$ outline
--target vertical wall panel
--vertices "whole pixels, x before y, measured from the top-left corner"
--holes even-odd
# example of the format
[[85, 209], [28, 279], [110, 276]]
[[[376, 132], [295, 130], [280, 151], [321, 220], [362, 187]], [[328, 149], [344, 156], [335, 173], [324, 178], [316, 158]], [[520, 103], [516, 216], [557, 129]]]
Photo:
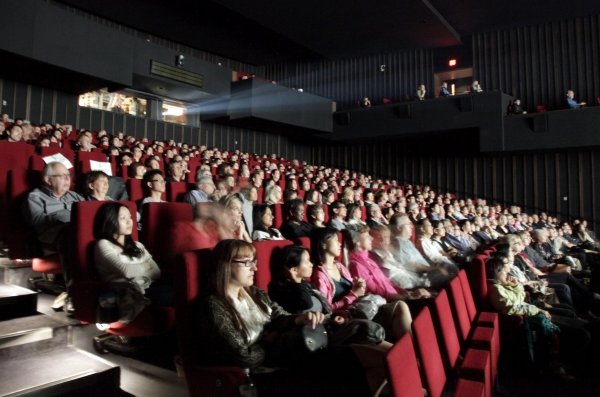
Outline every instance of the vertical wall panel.
[[[433, 84], [433, 51], [428, 49], [420, 49], [380, 55], [342, 60], [268, 65], [264, 68], [264, 76], [284, 86], [292, 88], [301, 88], [305, 91], [334, 100], [337, 104], [338, 110], [342, 108], [356, 107], [361, 97], [369, 96], [374, 104], [380, 104], [383, 97], [387, 97], [396, 102], [402, 101], [414, 96], [418, 84], [425, 84], [430, 94], [437, 92]], [[385, 65], [385, 72], [380, 71], [380, 65]]]
[[544, 104], [550, 108], [562, 108], [566, 89], [573, 88], [578, 99], [594, 104], [600, 84], [600, 15], [572, 19], [567, 21], [551, 22], [533, 26], [513, 28], [505, 31], [478, 33], [472, 39], [474, 76], [478, 76], [485, 88], [491, 90], [499, 90], [521, 98], [526, 108], [534, 109], [536, 104]]

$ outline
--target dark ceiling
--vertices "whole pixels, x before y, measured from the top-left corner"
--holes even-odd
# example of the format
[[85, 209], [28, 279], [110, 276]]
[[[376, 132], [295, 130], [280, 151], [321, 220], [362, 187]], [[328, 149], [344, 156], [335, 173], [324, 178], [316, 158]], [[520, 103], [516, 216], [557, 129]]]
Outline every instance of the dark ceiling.
[[383, 53], [405, 48], [442, 47], [460, 45], [463, 38], [478, 32], [532, 24], [600, 13], [600, 0], [527, 0], [510, 2], [505, 0], [355, 0], [338, 1], [328, 0], [279, 1], [269, 0], [168, 0], [59, 0], [65, 3], [138, 30], [215, 54], [251, 64], [260, 65], [303, 59], [335, 59]]

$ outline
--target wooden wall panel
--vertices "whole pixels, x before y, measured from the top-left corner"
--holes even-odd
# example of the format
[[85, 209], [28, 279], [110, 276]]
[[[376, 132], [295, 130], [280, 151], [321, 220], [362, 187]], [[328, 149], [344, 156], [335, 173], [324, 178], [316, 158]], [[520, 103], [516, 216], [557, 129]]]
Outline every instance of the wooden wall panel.
[[474, 34], [472, 42], [474, 78], [479, 79], [486, 90], [498, 90], [520, 97], [526, 108], [533, 110], [537, 104], [543, 104], [552, 109], [563, 107], [564, 94], [570, 88], [575, 90], [577, 99], [591, 103], [595, 102], [600, 84], [600, 16], [596, 15], [506, 30]]
[[[342, 108], [356, 107], [360, 99], [365, 96], [370, 97], [373, 104], [380, 104], [383, 97], [387, 97], [396, 102], [400, 102], [416, 95], [416, 87], [420, 84], [425, 84], [430, 95], [437, 93], [437, 89], [433, 85], [433, 51], [429, 49], [419, 49], [365, 57], [332, 61], [309, 62], [268, 65], [264, 67], [264, 76], [284, 86], [303, 90], [323, 97], [329, 98], [337, 102], [338, 110]], [[380, 71], [380, 65], [385, 65], [385, 72]]]

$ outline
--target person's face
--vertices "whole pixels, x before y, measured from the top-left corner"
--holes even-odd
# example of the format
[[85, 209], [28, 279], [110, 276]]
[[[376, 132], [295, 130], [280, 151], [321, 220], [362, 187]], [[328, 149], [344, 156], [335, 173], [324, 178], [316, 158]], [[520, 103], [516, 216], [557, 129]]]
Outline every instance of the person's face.
[[291, 269], [293, 273], [294, 273], [296, 277], [303, 279], [307, 279], [311, 277], [313, 269], [313, 265], [310, 260], [309, 254], [305, 250], [301, 256], [301, 260], [299, 265]]
[[40, 143], [40, 147], [49, 147], [50, 145], [50, 140], [46, 138], [44, 140], [43, 138], [41, 142]]
[[104, 198], [107, 192], [108, 192], [109, 186], [108, 178], [103, 176], [102, 176], [98, 178], [93, 182], [89, 184], [89, 187], [92, 192], [93, 195], [98, 198]]
[[360, 235], [358, 243], [358, 247], [363, 250], [366, 251], [371, 251], [373, 248], [373, 239], [369, 233], [365, 232]]
[[505, 263], [501, 270], [497, 273], [496, 277], [499, 282], [503, 283], [507, 283], [507, 276], [509, 275], [511, 267], [511, 264], [507, 262], [508, 263]]
[[56, 197], [61, 197], [69, 191], [71, 183], [71, 176], [69, 172], [65, 166], [61, 164], [56, 164], [53, 168], [50, 175], [44, 178], [45, 182]]
[[133, 222], [132, 218], [131, 213], [128, 208], [123, 206], [124, 207], [120, 207], [118, 214], [118, 235], [123, 236], [131, 235], [133, 228]]
[[325, 252], [330, 255], [336, 257], [340, 255], [341, 253], [341, 244], [338, 239], [337, 235], [336, 235], [326, 241], [325, 244]]
[[247, 252], [240, 252], [237, 256], [232, 259], [231, 274], [230, 282], [233, 287], [251, 287], [254, 283], [254, 275], [257, 270], [257, 263], [255, 257], [249, 249]]
[[211, 181], [203, 183], [200, 186], [201, 190], [205, 192], [206, 194], [211, 195], [213, 194], [216, 189], [216, 187], [213, 182], [209, 182]]
[[273, 223], [273, 219], [274, 217], [272, 212], [270, 208], [267, 207], [261, 219], [262, 225], [263, 227], [268, 228], [272, 227]]
[[433, 235], [433, 230], [434, 230], [432, 225], [431, 222], [427, 221], [424, 221], [422, 226], [426, 236], [430, 236]]
[[251, 188], [248, 193], [248, 197], [249, 201], [254, 202], [256, 202], [258, 199], [257, 189], [255, 188]]
[[228, 207], [228, 212], [232, 217], [234, 221], [241, 221], [242, 217], [242, 203], [238, 200], [232, 200]]
[[293, 214], [293, 219], [297, 222], [302, 222], [304, 218], [305, 210], [303, 205], [299, 205], [294, 209]]
[[316, 220], [320, 222], [324, 222], [325, 218], [325, 214], [323, 209], [321, 208], [317, 210], [316, 211], [314, 214]]
[[127, 156], [124, 156], [122, 159], [121, 164], [125, 166], [128, 166], [132, 164], [132, 160], [131, 157]]
[[347, 209], [345, 204], [341, 204], [338, 208], [338, 215], [345, 218], [347, 214]]
[[13, 126], [9, 131], [8, 136], [9, 140], [13, 142], [17, 142], [22, 140], [23, 132], [22, 128], [18, 126]]
[[465, 222], [462, 228], [462, 230], [466, 233], [471, 233], [472, 231], [472, 227], [471, 223], [467, 221], [468, 222]]
[[151, 190], [157, 192], [161, 192], [161, 193], [165, 192], [165, 189], [166, 185], [164, 177], [162, 175], [156, 174], [148, 183]]
[[138, 179], [143, 179], [144, 173], [145, 175], [146, 170], [145, 166], [141, 165], [136, 167], [135, 178]]
[[382, 249], [386, 250], [389, 248], [391, 239], [390, 238], [390, 232], [388, 231], [382, 231], [376, 230], [378, 231], [373, 231], [372, 230], [371, 235], [373, 239], [372, 243], [372, 247], [375, 249]]

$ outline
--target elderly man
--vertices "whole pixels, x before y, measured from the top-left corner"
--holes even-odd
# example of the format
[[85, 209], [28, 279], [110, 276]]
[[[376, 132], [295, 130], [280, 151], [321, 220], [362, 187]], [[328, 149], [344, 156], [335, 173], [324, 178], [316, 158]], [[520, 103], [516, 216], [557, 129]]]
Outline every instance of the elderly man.
[[202, 175], [197, 178], [196, 184], [197, 188], [187, 193], [184, 198], [184, 202], [190, 203], [193, 206], [201, 202], [209, 202], [213, 201], [212, 196], [216, 189], [216, 187], [211, 176]]
[[65, 166], [59, 162], [51, 162], [44, 167], [43, 176], [43, 184], [29, 193], [27, 200], [26, 218], [35, 230], [39, 241], [43, 244], [44, 253], [47, 254], [57, 252], [60, 239], [64, 233], [65, 226], [70, 222], [71, 211], [71, 207], [74, 202], [81, 201], [85, 199], [76, 192], [70, 191], [71, 181], [71, 176]]
[[413, 226], [407, 214], [394, 214], [390, 220], [390, 228], [393, 238], [393, 254], [399, 266], [401, 266], [410, 271], [426, 275], [430, 283], [433, 288], [441, 288], [453, 277], [444, 266], [432, 264], [426, 259], [423, 256], [415, 246], [411, 240], [413, 230]]
[[[85, 200], [82, 196], [75, 192], [69, 190], [71, 185], [71, 177], [67, 168], [61, 162], [51, 162], [43, 169], [43, 184], [29, 193], [25, 210], [25, 216], [28, 222], [32, 225], [41, 244], [44, 254], [58, 253], [63, 267], [64, 279], [68, 287], [70, 281], [66, 250], [67, 239], [66, 226], [70, 223], [72, 203]], [[72, 311], [72, 307], [68, 301], [66, 293], [62, 293], [55, 300], [52, 307], [59, 310], [64, 304], [68, 311]]]

